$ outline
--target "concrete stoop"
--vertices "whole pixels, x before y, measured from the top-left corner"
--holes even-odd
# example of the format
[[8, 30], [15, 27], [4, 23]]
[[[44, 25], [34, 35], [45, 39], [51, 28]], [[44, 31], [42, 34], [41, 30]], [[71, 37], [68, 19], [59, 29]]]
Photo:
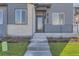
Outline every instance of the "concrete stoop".
[[45, 35], [44, 35], [40, 33], [39, 34], [35, 34], [31, 40], [30, 39], [31, 42], [28, 47], [28, 49], [24, 55], [25, 56], [51, 56], [51, 53], [49, 48], [48, 41]]

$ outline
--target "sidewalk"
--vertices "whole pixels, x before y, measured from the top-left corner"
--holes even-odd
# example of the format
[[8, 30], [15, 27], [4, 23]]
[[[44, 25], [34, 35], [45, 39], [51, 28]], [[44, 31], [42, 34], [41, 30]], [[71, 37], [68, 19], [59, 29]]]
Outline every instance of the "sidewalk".
[[36, 35], [32, 38], [34, 39], [31, 39], [31, 43], [29, 44], [28, 49], [24, 55], [25, 56], [51, 56], [51, 53], [49, 48], [48, 41], [46, 37], [40, 34], [41, 35]]

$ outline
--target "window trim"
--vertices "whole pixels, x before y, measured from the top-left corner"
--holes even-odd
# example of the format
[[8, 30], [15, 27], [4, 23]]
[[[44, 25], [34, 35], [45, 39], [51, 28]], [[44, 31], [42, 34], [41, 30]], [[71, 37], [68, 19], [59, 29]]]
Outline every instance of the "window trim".
[[[28, 24], [28, 16], [26, 15], [27, 14], [27, 8], [14, 8], [14, 23], [15, 25], [25, 25]], [[15, 10], [20, 9], [22, 10], [22, 9], [25, 10], [26, 14], [25, 14], [25, 20], [27, 20], [27, 22], [26, 23], [16, 23], [16, 20], [15, 20]], [[21, 16], [20, 18], [22, 18]], [[21, 15], [22, 16], [22, 15]], [[21, 21], [22, 21], [22, 20]]]
[[[64, 25], [65, 23], [65, 13], [63, 12], [54, 12], [51, 14], [53, 15], [53, 13], [58, 14], [58, 15], [63, 14], [64, 15], [63, 22], [64, 23], [54, 24], [53, 21], [53, 16], [52, 18], [52, 24], [55, 25]], [[60, 16], [59, 15], [59, 17], [60, 17]]]

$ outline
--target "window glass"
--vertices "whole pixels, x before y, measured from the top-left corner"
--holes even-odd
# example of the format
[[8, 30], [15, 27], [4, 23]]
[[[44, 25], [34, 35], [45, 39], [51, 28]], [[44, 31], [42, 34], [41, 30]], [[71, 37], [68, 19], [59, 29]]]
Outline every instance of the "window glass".
[[25, 11], [26, 10], [22, 11], [22, 22], [25, 23]]
[[26, 10], [24, 9], [15, 9], [15, 23], [18, 24], [25, 24], [26, 23], [25, 19], [26, 21], [25, 16]]
[[16, 9], [15, 12], [15, 23], [19, 24], [20, 23], [21, 23], [20, 15], [21, 11], [18, 9]]
[[59, 14], [58, 13], [54, 13], [52, 14], [53, 20], [53, 25], [58, 25], [59, 23]]
[[53, 25], [63, 25], [64, 23], [64, 18], [65, 20], [64, 15], [64, 13], [52, 13], [52, 21]]
[[3, 24], [3, 10], [0, 10], [0, 24]]
[[59, 15], [60, 24], [64, 24], [64, 15], [65, 14], [61, 13]]

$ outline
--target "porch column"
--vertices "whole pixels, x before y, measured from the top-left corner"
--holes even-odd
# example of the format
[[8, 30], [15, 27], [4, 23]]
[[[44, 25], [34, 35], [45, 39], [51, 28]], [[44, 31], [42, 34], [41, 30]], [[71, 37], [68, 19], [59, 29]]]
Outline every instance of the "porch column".
[[35, 11], [35, 7], [33, 3], [32, 6], [32, 18], [33, 16], [32, 20], [33, 18], [32, 25], [33, 23], [32, 27], [33, 31], [31, 32], [35, 33], [35, 27], [36, 29], [35, 25], [36, 27], [36, 21], [35, 23], [36, 18], [35, 13], [36, 15]]

